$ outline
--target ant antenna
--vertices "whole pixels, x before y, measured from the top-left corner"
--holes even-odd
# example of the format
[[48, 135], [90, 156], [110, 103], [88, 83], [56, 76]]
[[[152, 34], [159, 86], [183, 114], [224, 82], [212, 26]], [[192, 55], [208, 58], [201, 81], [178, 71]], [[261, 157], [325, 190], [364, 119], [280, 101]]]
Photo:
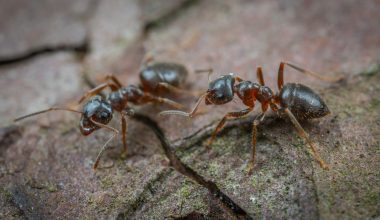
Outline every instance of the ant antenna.
[[100, 152], [99, 152], [95, 162], [93, 166], [94, 171], [98, 166], [99, 165], [100, 159], [102, 155], [107, 148], [108, 143], [116, 136], [119, 134], [119, 131], [112, 127], [101, 123], [97, 122], [90, 118], [90, 121], [96, 125], [100, 127], [102, 127], [107, 129], [113, 132], [112, 136], [108, 139], [102, 147]]
[[211, 76], [213, 73], [213, 69], [211, 68], [207, 69], [205, 69], [195, 70], [195, 73], [203, 73], [207, 72], [208, 74], [208, 83], [212, 82], [211, 81]]
[[51, 111], [60, 110], [73, 112], [83, 114], [83, 112], [71, 109], [62, 108], [58, 107], [51, 107], [51, 108], [43, 110], [36, 112], [26, 115], [19, 117], [14, 119], [14, 122], [16, 122], [32, 116], [33, 116], [44, 113]]
[[206, 97], [207, 93], [207, 92], [201, 95], [196, 104], [192, 110], [191, 112], [187, 112], [176, 110], [169, 110], [160, 112], [159, 115], [179, 115], [187, 117], [192, 118], [197, 110], [202, 100]]

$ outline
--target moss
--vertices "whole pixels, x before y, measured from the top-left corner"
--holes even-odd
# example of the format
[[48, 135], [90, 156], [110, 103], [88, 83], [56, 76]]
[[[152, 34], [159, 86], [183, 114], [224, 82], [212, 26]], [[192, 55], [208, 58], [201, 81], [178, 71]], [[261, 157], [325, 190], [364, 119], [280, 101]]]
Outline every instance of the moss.
[[12, 197], [12, 193], [8, 190], [4, 188], [0, 188], [0, 196], [1, 194], [4, 199], [5, 197], [5, 200], [10, 201], [11, 201]]
[[183, 187], [179, 190], [179, 193], [181, 197], [186, 199], [189, 198], [189, 197], [191, 193], [191, 189], [189, 184], [185, 183]]
[[380, 107], [380, 100], [378, 99], [372, 99], [369, 104], [369, 108], [370, 110], [373, 109], [378, 109], [376, 108]]
[[109, 176], [105, 176], [107, 177], [102, 178], [100, 182], [101, 183], [101, 187], [104, 189], [106, 189], [112, 187], [114, 185], [113, 178]]
[[375, 149], [376, 149], [375, 152], [380, 154], [380, 144], [378, 142], [378, 144]]
[[220, 172], [220, 171], [222, 168], [217, 161], [212, 161], [208, 166], [208, 173], [213, 176], [217, 176]]
[[380, 72], [380, 64], [373, 64], [370, 66], [361, 73], [361, 75], [368, 76], [366, 77], [371, 77], [375, 75]]
[[251, 178], [251, 184], [253, 188], [257, 189], [259, 185], [259, 179], [258, 175], [252, 175]]
[[371, 193], [367, 193], [364, 197], [363, 200], [366, 205], [371, 206], [375, 206], [380, 204], [380, 192], [369, 192]]
[[292, 146], [296, 147], [298, 149], [302, 149], [305, 144], [303, 140], [303, 139], [298, 136], [297, 135], [297, 140], [292, 143]]
[[45, 185], [46, 189], [50, 192], [57, 192], [58, 190], [58, 189], [57, 185], [49, 182], [47, 183], [45, 183]]

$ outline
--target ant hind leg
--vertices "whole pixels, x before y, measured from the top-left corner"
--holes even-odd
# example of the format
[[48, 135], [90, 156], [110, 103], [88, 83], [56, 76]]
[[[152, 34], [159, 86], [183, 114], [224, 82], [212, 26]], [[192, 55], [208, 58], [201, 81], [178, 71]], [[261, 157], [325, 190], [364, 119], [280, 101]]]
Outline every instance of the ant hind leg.
[[158, 82], [158, 86], [159, 88], [163, 88], [171, 92], [175, 93], [188, 95], [193, 96], [199, 96], [200, 93], [198, 92], [193, 92], [179, 88], [164, 82], [160, 82], [159, 84]]
[[181, 104], [174, 101], [173, 100], [152, 95], [147, 93], [147, 95], [146, 93], [143, 99], [145, 100], [142, 102], [151, 102], [156, 103], [165, 104], [169, 106], [173, 107], [177, 109], [184, 109], [184, 106]]
[[262, 68], [260, 67], [258, 67], [257, 70], [256, 75], [257, 73], [257, 78], [258, 78], [260, 85], [264, 86], [265, 84], [263, 74]]
[[303, 138], [308, 144], [316, 161], [318, 162], [322, 169], [329, 170], [329, 167], [319, 155], [315, 148], [313, 143], [310, 139], [308, 133], [304, 130], [295, 117], [288, 108], [283, 108], [285, 109], [282, 109], [288, 116], [295, 127], [299, 136]]
[[284, 69], [285, 65], [286, 65], [300, 72], [301, 73], [317, 78], [324, 81], [331, 82], [336, 82], [342, 79], [343, 76], [333, 77], [321, 75], [318, 73], [313, 72], [300, 67], [296, 65], [289, 62], [281, 62], [279, 66], [278, 75], [278, 87], [281, 91], [281, 89], [284, 83]]

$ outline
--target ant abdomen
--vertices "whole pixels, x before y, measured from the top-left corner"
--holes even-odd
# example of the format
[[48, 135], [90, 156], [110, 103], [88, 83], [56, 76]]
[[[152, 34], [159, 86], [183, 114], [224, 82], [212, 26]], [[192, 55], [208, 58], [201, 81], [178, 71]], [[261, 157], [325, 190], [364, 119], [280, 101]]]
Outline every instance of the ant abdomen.
[[184, 66], [180, 64], [174, 63], [158, 62], [160, 63], [155, 63], [148, 65], [141, 70], [140, 75], [140, 79], [143, 89], [148, 92], [156, 94], [161, 92], [159, 87], [159, 83], [165, 83], [175, 87], [179, 87], [184, 84], [188, 75], [188, 71]]
[[330, 113], [329, 109], [325, 103], [318, 94], [308, 87], [304, 85], [295, 83], [288, 83], [283, 86], [280, 92], [279, 97], [281, 106], [287, 108], [299, 119], [308, 119], [319, 118], [325, 116]]

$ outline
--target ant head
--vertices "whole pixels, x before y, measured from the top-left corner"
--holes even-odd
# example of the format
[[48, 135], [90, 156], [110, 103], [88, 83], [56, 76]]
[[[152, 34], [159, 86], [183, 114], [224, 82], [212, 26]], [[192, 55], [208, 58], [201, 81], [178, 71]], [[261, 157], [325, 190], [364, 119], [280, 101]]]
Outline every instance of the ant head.
[[235, 82], [235, 78], [231, 75], [225, 75], [220, 77], [209, 83], [209, 87], [207, 91], [206, 98], [205, 97], [206, 101], [205, 100], [206, 105], [212, 104], [219, 105], [224, 104], [229, 102], [233, 99], [234, 95], [233, 87]]
[[111, 105], [106, 101], [102, 99], [103, 98], [99, 96], [95, 96], [92, 98], [84, 105], [83, 112], [80, 122], [80, 129], [82, 134], [84, 135], [88, 135], [92, 133], [94, 131], [100, 128], [99, 126], [94, 123], [95, 122], [102, 124], [108, 124], [111, 120], [113, 116], [113, 111]]

